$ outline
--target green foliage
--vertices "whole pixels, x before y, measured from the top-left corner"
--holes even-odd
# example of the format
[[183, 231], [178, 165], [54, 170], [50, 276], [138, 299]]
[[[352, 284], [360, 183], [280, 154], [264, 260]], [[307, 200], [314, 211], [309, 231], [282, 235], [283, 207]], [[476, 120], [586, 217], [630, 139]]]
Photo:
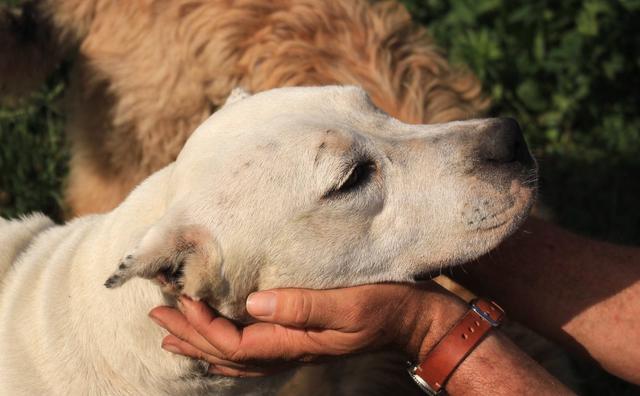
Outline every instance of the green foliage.
[[640, 213], [630, 197], [640, 197], [640, 116], [637, 102], [640, 85], [640, 32], [637, 21], [640, 17], [640, 0], [548, 0], [526, 1], [496, 0], [404, 0], [417, 21], [424, 24], [442, 47], [447, 48], [452, 63], [469, 67], [480, 79], [494, 103], [492, 114], [509, 115], [519, 120], [536, 155], [541, 159], [542, 197], [561, 222], [581, 232], [620, 241], [640, 243]]
[[516, 115], [527, 128], [531, 139], [545, 153], [563, 153], [571, 150], [586, 149], [589, 157], [614, 154], [619, 158], [638, 154], [640, 145], [640, 116], [636, 100], [640, 83], [640, 33], [637, 27], [640, 7], [640, 1], [580, 0], [526, 2], [499, 0], [406, 1], [419, 20], [427, 26], [442, 46], [449, 49], [451, 60], [455, 63], [467, 65], [477, 74], [494, 100], [496, 113]]
[[61, 77], [57, 75], [42, 88], [24, 100], [11, 106], [0, 107], [0, 214], [4, 217], [13, 217], [34, 211], [42, 211], [56, 219], [61, 220], [61, 188], [63, 179], [67, 171], [68, 152], [63, 132], [63, 118], [58, 109], [58, 100], [65, 87]]

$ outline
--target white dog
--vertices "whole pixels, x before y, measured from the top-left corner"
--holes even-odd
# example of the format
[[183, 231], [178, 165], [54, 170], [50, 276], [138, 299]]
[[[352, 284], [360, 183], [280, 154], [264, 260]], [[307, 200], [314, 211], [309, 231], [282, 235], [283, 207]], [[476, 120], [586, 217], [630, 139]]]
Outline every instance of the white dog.
[[280, 382], [277, 378], [231, 379], [204, 374], [200, 362], [166, 353], [159, 346], [164, 333], [147, 318], [147, 312], [157, 305], [176, 302], [173, 296], [179, 292], [204, 301], [229, 318], [246, 322], [245, 299], [254, 290], [281, 287], [330, 288], [387, 281], [412, 282], [442, 268], [471, 259], [487, 252], [518, 227], [532, 204], [535, 188], [530, 180], [536, 169], [516, 123], [508, 119], [488, 119], [432, 125], [406, 125], [376, 109], [361, 88], [335, 87], [285, 88], [252, 95], [236, 92], [223, 107], [196, 130], [175, 162], [148, 178], [118, 207], [108, 214], [80, 218], [60, 227], [38, 214], [16, 221], [0, 220], [0, 391], [4, 394], [47, 394], [170, 395], [266, 393]]

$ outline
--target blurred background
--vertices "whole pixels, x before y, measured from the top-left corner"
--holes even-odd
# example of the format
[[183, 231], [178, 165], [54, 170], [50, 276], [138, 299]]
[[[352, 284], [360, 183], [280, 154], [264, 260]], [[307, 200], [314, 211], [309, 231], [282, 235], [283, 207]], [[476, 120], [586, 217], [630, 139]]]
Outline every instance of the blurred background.
[[[619, 243], [640, 245], [640, 117], [638, 102], [640, 79], [640, 0], [451, 0], [403, 0], [416, 22], [427, 27], [453, 64], [468, 68], [478, 76], [493, 102], [491, 115], [512, 116], [520, 122], [540, 165], [540, 196], [546, 217], [580, 234]], [[68, 150], [62, 130], [64, 115], [59, 102], [71, 77], [68, 65], [64, 64], [43, 86], [24, 100], [0, 104], [0, 215], [10, 218], [31, 211], [42, 211], [59, 221], [62, 217], [61, 188], [67, 170]], [[583, 376], [587, 394], [632, 395], [639, 391], [593, 367], [577, 362]], [[18, 0], [0, 0], [0, 4], [16, 4]]]

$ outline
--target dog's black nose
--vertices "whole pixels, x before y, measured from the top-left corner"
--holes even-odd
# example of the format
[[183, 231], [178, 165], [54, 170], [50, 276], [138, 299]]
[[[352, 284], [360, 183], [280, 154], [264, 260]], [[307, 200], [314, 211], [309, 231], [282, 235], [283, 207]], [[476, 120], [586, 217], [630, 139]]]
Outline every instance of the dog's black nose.
[[485, 127], [481, 137], [482, 141], [478, 154], [481, 161], [491, 163], [502, 164], [514, 162], [518, 162], [527, 165], [533, 164], [533, 159], [529, 151], [520, 127], [516, 120], [509, 118], [496, 118]]

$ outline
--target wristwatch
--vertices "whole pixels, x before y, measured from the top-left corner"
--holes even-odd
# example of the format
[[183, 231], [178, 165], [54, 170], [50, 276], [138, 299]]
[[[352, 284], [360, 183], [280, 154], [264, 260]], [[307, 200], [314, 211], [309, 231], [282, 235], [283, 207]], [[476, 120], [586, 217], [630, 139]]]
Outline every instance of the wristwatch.
[[408, 370], [409, 374], [419, 387], [429, 395], [442, 395], [446, 384], [451, 375], [460, 364], [486, 336], [490, 330], [499, 326], [504, 318], [504, 310], [494, 302], [479, 298], [471, 301], [469, 310], [462, 318], [436, 345], [419, 364], [411, 364]]

